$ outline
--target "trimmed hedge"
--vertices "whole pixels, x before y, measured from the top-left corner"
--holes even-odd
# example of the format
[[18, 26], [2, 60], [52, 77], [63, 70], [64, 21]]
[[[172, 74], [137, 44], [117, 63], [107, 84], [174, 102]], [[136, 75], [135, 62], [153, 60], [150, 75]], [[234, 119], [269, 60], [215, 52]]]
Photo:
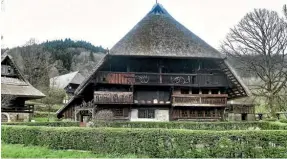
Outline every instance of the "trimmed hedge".
[[79, 124], [81, 123], [77, 122], [62, 122], [58, 121], [60, 122], [14, 122], [2, 123], [2, 125], [19, 125], [34, 126], [42, 126], [57, 127], [79, 127]]
[[199, 130], [195, 131], [170, 129], [138, 129], [116, 128], [88, 128], [64, 127], [60, 128], [52, 127], [6, 126], [2, 126], [2, 141], [6, 143], [32, 145], [47, 146], [54, 149], [66, 149], [89, 150], [98, 153], [129, 154], [146, 155], [150, 157], [155, 157], [159, 158], [163, 157], [184, 158], [213, 157], [211, 158], [220, 157], [246, 157], [257, 158], [261, 157], [268, 158], [276, 158], [287, 157], [287, 131], [280, 130], [240, 131], [213, 131]]
[[[102, 127], [125, 128], [158, 128], [175, 129], [179, 129], [202, 130], [214, 130], [218, 131], [233, 130], [247, 130], [258, 129], [258, 128], [262, 130], [287, 130], [287, 123], [273, 122], [269, 122], [263, 121], [261, 122], [99, 122], [95, 123], [96, 127]], [[6, 123], [2, 123], [2, 125], [19, 125], [36, 126], [40, 126], [63, 127], [77, 127], [81, 124], [78, 122], [64, 122], [58, 121], [60, 122], [18, 122]]]
[[284, 124], [276, 122], [267, 122], [263, 121], [259, 122], [254, 121], [256, 122], [105, 122], [101, 123], [101, 122], [95, 124], [95, 127], [104, 127], [125, 128], [157, 128], [178, 129], [182, 129], [201, 130], [240, 130], [255, 129], [257, 128], [267, 130], [287, 130], [287, 124]]
[[283, 123], [287, 123], [287, 119], [280, 119], [279, 121]]

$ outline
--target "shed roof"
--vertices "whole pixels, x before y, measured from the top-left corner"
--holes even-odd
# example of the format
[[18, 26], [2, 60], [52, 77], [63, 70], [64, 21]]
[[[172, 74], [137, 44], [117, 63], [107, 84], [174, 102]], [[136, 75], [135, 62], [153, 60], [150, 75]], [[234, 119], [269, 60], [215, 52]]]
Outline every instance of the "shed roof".
[[25, 97], [33, 99], [42, 98], [46, 96], [41, 92], [32, 86], [24, 77], [15, 63], [10, 55], [9, 55], [5, 53], [1, 55], [1, 65], [4, 61], [8, 60], [10, 64], [14, 69], [17, 75], [16, 77], [11, 77], [1, 76], [1, 94], [6, 95], [11, 95], [19, 97]]
[[255, 99], [257, 99], [253, 96], [249, 96], [251, 97], [243, 97], [235, 99], [228, 100], [227, 104], [230, 105], [254, 105], [255, 103]]
[[73, 84], [79, 84], [79, 85], [84, 81], [85, 77], [80, 74], [79, 71], [74, 71], [76, 72], [73, 72], [59, 76], [54, 77], [50, 79], [50, 87], [63, 88], [64, 88], [70, 84], [70, 83]]
[[147, 56], [158, 56], [187, 57], [193, 57], [216, 58], [222, 58], [220, 53], [216, 50], [173, 18], [160, 4], [155, 4], [150, 12], [137, 24], [117, 43], [113, 46], [109, 53], [112, 55], [124, 55]]

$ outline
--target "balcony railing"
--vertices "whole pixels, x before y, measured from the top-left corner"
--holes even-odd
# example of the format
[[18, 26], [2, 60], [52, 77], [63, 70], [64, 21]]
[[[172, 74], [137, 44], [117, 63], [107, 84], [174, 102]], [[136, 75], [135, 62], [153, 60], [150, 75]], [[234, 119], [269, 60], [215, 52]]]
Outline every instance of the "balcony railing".
[[1, 111], [4, 112], [8, 112], [23, 113], [33, 113], [34, 111], [34, 105], [32, 104], [27, 104], [23, 105], [14, 105], [3, 107], [1, 107]]
[[172, 95], [173, 103], [172, 105], [175, 106], [226, 106], [227, 102], [227, 99], [228, 95], [224, 94], [185, 94], [181, 94], [179, 95]]
[[227, 79], [224, 75], [220, 74], [183, 74], [161, 73], [151, 73], [129, 72], [111, 72], [99, 71], [97, 77], [96, 82], [100, 83], [121, 84], [142, 85], [176, 85], [181, 86], [179, 85], [190, 86], [195, 86], [202, 87], [215, 86], [219, 87], [228, 85], [227, 80]]
[[95, 91], [94, 94], [94, 102], [97, 104], [132, 104], [133, 102], [133, 92], [117, 92], [99, 91]]

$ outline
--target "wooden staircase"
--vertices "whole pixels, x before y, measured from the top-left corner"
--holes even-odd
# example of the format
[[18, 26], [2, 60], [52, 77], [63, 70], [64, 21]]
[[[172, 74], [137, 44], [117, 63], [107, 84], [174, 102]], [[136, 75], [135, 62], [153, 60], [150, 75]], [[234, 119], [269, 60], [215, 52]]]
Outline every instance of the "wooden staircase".
[[230, 96], [227, 98], [232, 98], [243, 97], [248, 96], [248, 88], [244, 88], [243, 83], [236, 74], [234, 70], [229, 66], [228, 65], [224, 60], [220, 60], [222, 61], [216, 61], [216, 62], [227, 77], [230, 84], [230, 88], [227, 90], [227, 94]]

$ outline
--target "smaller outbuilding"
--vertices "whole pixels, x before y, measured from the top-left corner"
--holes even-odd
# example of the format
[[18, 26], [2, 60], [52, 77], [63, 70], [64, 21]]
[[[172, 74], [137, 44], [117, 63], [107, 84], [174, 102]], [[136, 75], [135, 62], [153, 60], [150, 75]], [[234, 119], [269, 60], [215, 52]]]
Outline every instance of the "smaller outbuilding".
[[[85, 77], [78, 72], [80, 71], [75, 71], [77, 72], [73, 72], [59, 76], [58, 76], [51, 78], [50, 79], [50, 88], [53, 88], [64, 89], [69, 99], [70, 98], [74, 95], [74, 93], [75, 91], [82, 82], [84, 81]], [[64, 102], [65, 104], [67, 100], [64, 100]]]
[[44, 94], [35, 88], [26, 80], [13, 60], [11, 56], [4, 53], [1, 57], [1, 122], [18, 121], [29, 121], [31, 116], [34, 111], [34, 105], [25, 103], [27, 100], [44, 98], [45, 96]]
[[232, 100], [230, 100], [227, 102], [227, 106], [225, 110], [225, 114], [227, 115], [227, 119], [230, 121], [254, 121], [255, 119], [255, 97], [243, 97], [245, 98], [240, 98]]

